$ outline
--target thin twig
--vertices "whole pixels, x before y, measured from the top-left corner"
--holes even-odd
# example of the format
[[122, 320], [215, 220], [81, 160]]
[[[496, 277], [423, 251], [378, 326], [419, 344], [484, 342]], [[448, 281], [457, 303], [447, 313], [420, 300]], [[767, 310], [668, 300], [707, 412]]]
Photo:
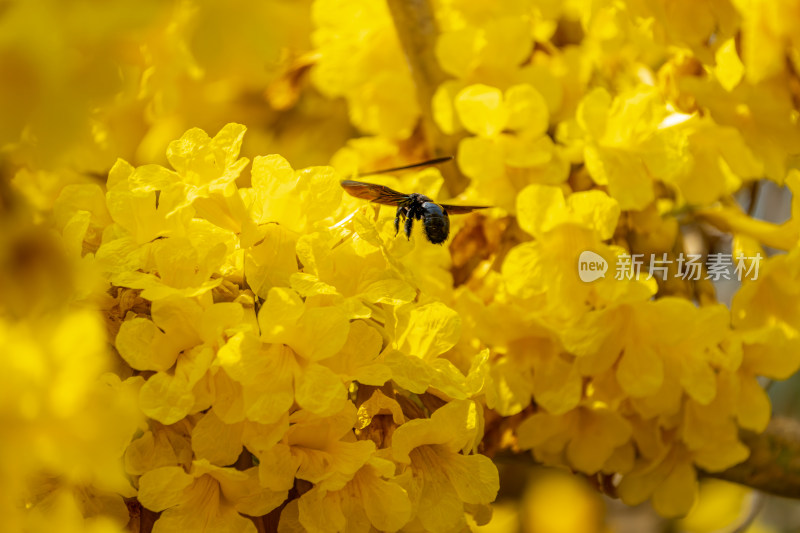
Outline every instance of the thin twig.
[[[436, 89], [447, 78], [439, 65], [435, 55], [435, 47], [438, 36], [438, 30], [432, 6], [429, 0], [387, 0], [397, 34], [404, 51], [417, 91], [417, 99], [420, 108], [422, 125], [430, 153], [433, 157], [454, 156], [457, 150], [458, 138], [446, 135], [438, 128], [433, 119], [432, 100]], [[449, 196], [455, 196], [466, 188], [467, 180], [454, 166], [447, 166], [441, 169]]]

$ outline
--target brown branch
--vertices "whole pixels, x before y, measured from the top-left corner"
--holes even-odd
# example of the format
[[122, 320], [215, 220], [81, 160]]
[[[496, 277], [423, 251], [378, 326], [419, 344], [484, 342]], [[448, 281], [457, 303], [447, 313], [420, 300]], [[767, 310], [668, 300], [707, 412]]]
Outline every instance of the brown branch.
[[[456, 156], [458, 137], [445, 135], [437, 126], [433, 120], [432, 103], [433, 96], [438, 86], [447, 78], [438, 63], [435, 54], [435, 48], [438, 32], [434, 12], [429, 0], [387, 0], [397, 34], [403, 48], [417, 91], [417, 100], [420, 107], [422, 124], [431, 157]], [[467, 180], [453, 165], [446, 165], [441, 169], [445, 180], [445, 185], [450, 195], [454, 196], [466, 188]]]
[[796, 499], [800, 499], [800, 421], [784, 417], [775, 417], [770, 422], [766, 430], [762, 433], [742, 432], [741, 439], [750, 450], [750, 457], [744, 462], [719, 473], [704, 473], [708, 476], [737, 483], [775, 495]]

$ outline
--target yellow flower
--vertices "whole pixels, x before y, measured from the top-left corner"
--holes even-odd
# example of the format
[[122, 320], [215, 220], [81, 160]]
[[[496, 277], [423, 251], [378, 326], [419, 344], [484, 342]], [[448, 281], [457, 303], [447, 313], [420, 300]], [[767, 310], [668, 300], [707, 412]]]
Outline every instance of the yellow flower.
[[522, 229], [535, 237], [539, 237], [556, 226], [567, 223], [575, 223], [594, 229], [601, 240], [610, 239], [615, 231], [620, 214], [619, 203], [601, 191], [593, 190], [573, 193], [566, 199], [563, 191], [560, 187], [533, 184], [520, 191], [517, 197], [517, 214]]
[[380, 349], [380, 335], [360, 321], [350, 324], [342, 309], [305, 306], [294, 292], [288, 289], [272, 289], [260, 314], [261, 340], [250, 332], [239, 332], [220, 350], [217, 363], [236, 384], [241, 403], [223, 416], [230, 421], [238, 421], [244, 418], [261, 423], [274, 423], [295, 403], [312, 412], [325, 415], [338, 412], [343, 406], [347, 391], [344, 384], [356, 379], [365, 384], [383, 385], [390, 377], [388, 366], [377, 360]]
[[[182, 187], [172, 187], [171, 193], [157, 199], [156, 188], [147, 184], [140, 190], [136, 190], [138, 175], [170, 173], [166, 168], [154, 166], [135, 168], [123, 160], [118, 160], [110, 170], [107, 183], [106, 202], [107, 208], [116, 225], [114, 239], [130, 238], [133, 245], [142, 245], [160, 236], [171, 235], [183, 235], [183, 226], [191, 220], [192, 214], [183, 204]], [[109, 243], [104, 239], [104, 245]]]
[[124, 458], [125, 469], [128, 474], [138, 476], [160, 467], [179, 465], [189, 469], [192, 459], [191, 424], [186, 418], [174, 424], [166, 426], [154, 421], [149, 421], [150, 428], [126, 447]]
[[222, 282], [220, 278], [210, 280], [211, 274], [219, 269], [224, 259], [227, 250], [224, 242], [218, 242], [209, 248], [204, 248], [186, 238], [175, 237], [168, 240], [159, 240], [146, 247], [150, 253], [148, 258], [151, 262], [144, 267], [153, 273], [137, 271], [120, 272], [111, 276], [112, 282], [118, 286], [142, 290], [142, 297], [152, 301], [173, 297], [196, 297], [207, 293]]
[[788, 255], [770, 257], [761, 263], [757, 279], [747, 279], [735, 296], [731, 306], [732, 322], [741, 343], [742, 362], [738, 372], [729, 376], [730, 400], [735, 406], [736, 414], [741, 425], [759, 431], [764, 429], [769, 420], [770, 406], [769, 398], [755, 377], [764, 376], [776, 379], [784, 379], [796, 372], [800, 366], [800, 335], [800, 322], [795, 308], [792, 304], [776, 305], [797, 290], [797, 272], [800, 249], [795, 247]]
[[[710, 0], [706, 2], [698, 3], [687, 0], [657, 0], [648, 3], [632, 2], [626, 3], [631, 16], [646, 18], [645, 26], [657, 26], [652, 31], [659, 39], [659, 44], [687, 47], [705, 62], [711, 63], [711, 52], [718, 47], [720, 42], [729, 37], [739, 28], [739, 18], [731, 2], [724, 0]], [[713, 41], [711, 35], [716, 37]]]
[[697, 490], [697, 473], [692, 463], [689, 452], [676, 445], [668, 453], [663, 459], [654, 461], [643, 461], [623, 477], [618, 487], [619, 494], [622, 501], [629, 505], [636, 505], [646, 500], [650, 499], [655, 510], [663, 516], [678, 516], [686, 514], [690, 509], [696, 498]]
[[117, 348], [122, 356], [134, 368], [144, 370], [157, 370], [155, 374], [149, 377], [140, 391], [141, 407], [146, 414], [164, 424], [173, 424], [190, 413], [197, 412], [208, 407], [208, 398], [202, 393], [202, 384], [220, 346], [224, 344], [228, 329], [236, 326], [242, 319], [242, 307], [234, 303], [223, 303], [212, 305], [205, 309], [193, 299], [171, 299], [164, 301], [155, 301], [152, 306], [152, 321], [144, 318], [134, 318], [122, 324], [116, 340]]
[[380, 531], [395, 532], [409, 521], [412, 509], [407, 493], [400, 485], [391, 480], [394, 476], [395, 466], [393, 462], [373, 456], [353, 476], [340, 490], [326, 490], [321, 484], [312, 488], [298, 499], [291, 502], [282, 512], [278, 531], [289, 531], [300, 527], [309, 532], [330, 532], [368, 530], [372, 527]]
[[531, 85], [516, 85], [511, 87], [503, 94], [498, 88], [482, 85], [472, 85], [463, 89], [455, 96], [454, 105], [461, 122], [468, 131], [474, 134], [487, 137], [495, 136], [506, 128], [528, 132], [532, 135], [540, 135], [547, 130], [549, 114], [545, 100]]
[[101, 243], [103, 230], [113, 222], [106, 205], [106, 197], [101, 187], [95, 184], [83, 184], [81, 185], [68, 185], [62, 189], [53, 207], [53, 215], [57, 227], [63, 230], [66, 238], [68, 232], [67, 227], [80, 221], [86, 226], [79, 238], [80, 247], [73, 245], [77, 256], [81, 256], [84, 251], [84, 245], [91, 250], [96, 250]]
[[337, 491], [343, 489], [352, 478], [374, 455], [376, 448], [372, 441], [356, 440], [352, 430], [356, 421], [356, 409], [349, 401], [337, 412], [332, 415], [321, 417], [304, 410], [297, 411], [289, 417], [290, 426], [280, 441], [270, 446], [254, 446], [254, 454], [259, 458], [259, 473], [261, 485], [277, 490], [292, 488], [295, 478], [311, 482], [325, 491]]
[[[476, 381], [484, 370], [471, 364], [463, 373], [449, 358], [442, 356], [454, 347], [460, 338], [461, 330], [460, 318], [456, 312], [440, 302], [434, 302], [429, 304], [415, 307], [407, 306], [399, 308], [395, 314], [393, 328], [395, 332], [394, 348], [386, 351], [384, 360], [391, 370], [392, 380], [400, 386], [413, 393], [420, 394], [426, 392], [429, 388], [455, 399], [465, 399], [479, 392], [480, 386]], [[467, 357], [470, 363], [481, 359], [480, 355], [476, 355], [474, 350], [468, 350]]]
[[230, 421], [239, 421], [245, 418], [253, 421], [267, 424], [275, 422], [297, 401], [299, 405], [321, 414], [330, 414], [339, 410], [346, 400], [347, 391], [338, 375], [328, 368], [313, 360], [305, 359], [289, 346], [282, 344], [263, 345], [255, 335], [247, 333], [239, 333], [219, 352], [219, 364], [232, 383], [233, 402], [226, 403], [224, 418]]
[[372, 0], [344, 1], [338, 0], [322, 0], [314, 3], [313, 16], [316, 27], [312, 37], [319, 58], [312, 71], [312, 79], [319, 90], [329, 97], [344, 96], [350, 105], [350, 121], [362, 131], [395, 139], [405, 138], [410, 135], [419, 112], [418, 102], [413, 97], [415, 90], [387, 7], [384, 2]]
[[194, 198], [207, 196], [216, 192], [228, 195], [232, 192], [232, 185], [249, 161], [245, 158], [238, 158], [243, 137], [246, 129], [243, 125], [233, 123], [225, 125], [212, 139], [200, 128], [194, 128], [188, 131], [179, 139], [170, 143], [167, 149], [167, 159], [177, 174], [181, 182], [189, 186], [189, 190], [185, 193], [187, 201], [191, 202]]
[[603, 469], [617, 448], [627, 443], [632, 433], [630, 424], [619, 413], [599, 404], [591, 406], [582, 406], [564, 414], [553, 415], [545, 412], [536, 413], [524, 421], [518, 429], [519, 446], [523, 449], [532, 449], [534, 456], [539, 460], [548, 464], [567, 464], [575, 469], [588, 474], [593, 474]]
[[[757, 279], [748, 279], [734, 298], [731, 309], [734, 326], [738, 329], [752, 329], [768, 327], [782, 328], [788, 338], [795, 338], [800, 330], [800, 318], [794, 305], [790, 302], [792, 298], [784, 299], [783, 295], [792, 294], [800, 288], [797, 282], [797, 272], [800, 267], [800, 248], [796, 247], [787, 254], [771, 257], [760, 262]], [[763, 305], [767, 302], [785, 302], [785, 305]], [[788, 375], [782, 371], [780, 375]]]
[[793, 95], [789, 88], [790, 84], [787, 79], [779, 76], [762, 81], [757, 84], [741, 83], [732, 90], [728, 91], [717, 81], [711, 82], [693, 77], [680, 78], [679, 85], [683, 93], [693, 96], [699, 105], [704, 108], [717, 124], [737, 130], [750, 150], [755, 156], [764, 170], [766, 177], [782, 185], [791, 166], [786, 163], [800, 149], [800, 132], [797, 127], [797, 120]]
[[500, 83], [506, 81], [519, 67], [530, 52], [535, 35], [546, 41], [553, 31], [559, 8], [538, 3], [524, 1], [507, 3], [502, 6], [455, 1], [446, 1], [437, 5], [442, 32], [436, 43], [436, 56], [444, 71], [458, 78], [472, 80], [482, 77], [490, 83]]
[[291, 231], [301, 233], [312, 229], [318, 222], [332, 217], [341, 200], [343, 192], [339, 184], [339, 179], [330, 167], [315, 167], [297, 171], [293, 170], [287, 161], [278, 155], [254, 158], [252, 173], [252, 188], [240, 190], [244, 203], [249, 207], [253, 221], [257, 224], [277, 223]]
[[692, 204], [709, 204], [721, 197], [734, 192], [741, 187], [745, 180], [757, 178], [763, 174], [763, 166], [744, 141], [741, 134], [733, 128], [720, 126], [707, 119], [703, 119], [693, 116], [675, 114], [668, 117], [659, 130], [665, 137], [673, 139], [675, 144], [687, 144], [689, 162], [677, 174], [666, 177], [667, 182], [675, 184], [686, 202]]
[[[453, 531], [486, 521], [499, 485], [495, 465], [478, 451], [517, 444], [545, 463], [591, 474], [621, 475], [620, 494], [628, 504], [650, 499], [662, 515], [683, 514], [693, 502], [698, 468], [719, 472], [744, 459], [749, 451], [737, 440], [740, 429], [763, 430], [771, 409], [759, 376], [785, 378], [800, 367], [800, 320], [791, 299], [798, 291], [798, 194], [791, 219], [781, 226], [759, 221], [737, 207], [734, 194], [763, 175], [798, 192], [796, 109], [796, 21], [762, 1], [530, 1], [500, 3], [442, 0], [434, 5], [439, 41], [428, 44], [448, 76], [430, 102], [417, 102], [415, 82], [385, 2], [320, 0], [313, 4], [313, 53], [302, 11], [311, 3], [230, 9], [182, 5], [167, 16], [150, 6], [137, 21], [110, 24], [124, 39], [99, 29], [87, 41], [108, 46], [99, 56], [82, 53], [68, 8], [63, 31], [51, 31], [54, 19], [42, 6], [12, 6], [0, 25], [17, 28], [0, 48], [0, 72], [38, 89], [24, 98], [13, 98], [0, 138], [19, 198], [11, 197], [9, 225], [29, 217], [56, 231], [46, 244], [65, 248], [61, 264], [75, 269], [67, 306], [101, 306], [119, 354], [112, 376], [96, 379], [107, 366], [104, 334], [87, 315], [69, 312], [67, 320], [14, 321], [10, 317], [61, 302], [27, 276], [31, 246], [0, 253], [9, 305], [0, 309], [0, 345], [7, 348], [6, 426], [16, 428], [0, 461], [8, 474], [0, 510], [14, 529], [43, 529], [55, 518], [62, 529], [114, 530], [125, 517], [121, 498], [135, 495], [118, 461], [139, 488], [139, 501], [161, 514], [155, 529], [256, 531], [249, 519], [280, 507], [280, 531], [395, 530]], [[333, 159], [348, 174], [416, 161], [443, 146], [427, 127], [432, 117], [454, 146], [461, 172], [473, 180], [456, 202], [495, 205], [501, 210], [452, 219], [453, 242], [444, 248], [394, 234], [394, 212], [345, 195], [331, 166], [296, 170], [280, 155], [255, 156], [250, 174], [240, 151], [295, 146], [289, 159], [321, 163], [349, 130], [343, 114], [359, 129], [377, 136], [351, 141]], [[735, 296], [729, 313], [702, 283], [668, 283], [618, 276], [626, 254], [674, 254], [694, 246], [681, 225], [685, 216], [733, 234], [735, 252], [764, 253], [763, 244], [789, 251], [762, 261]], [[231, 123], [212, 136], [194, 127], [168, 146], [167, 167], [109, 159], [115, 152], [131, 161], [161, 160], [162, 142], [185, 123], [214, 124], [231, 113], [262, 125], [244, 146], [245, 126]], [[445, 201], [442, 175], [430, 170], [368, 180]], [[271, 24], [262, 46], [233, 53], [267, 14]], [[31, 20], [40, 20], [66, 53], [25, 34]], [[588, 282], [580, 260], [587, 251], [605, 270]], [[53, 108], [74, 113], [53, 129], [41, 121]], [[501, 433], [514, 414], [523, 419], [515, 434], [484, 434], [484, 424]], [[78, 96], [74, 79], [100, 80], [90, 96]], [[209, 25], [231, 34], [229, 39], [209, 39]], [[109, 169], [105, 190], [91, 181]], [[305, 90], [306, 71], [321, 95]], [[259, 93], [274, 107], [251, 105]], [[796, 9], [797, 0], [780, 0], [784, 10]], [[344, 97], [339, 110], [323, 98]]]
[[191, 446], [195, 457], [199, 459], [205, 459], [215, 465], [224, 466], [234, 464], [241, 455], [244, 446], [252, 453], [259, 454], [277, 444], [283, 437], [289, 427], [288, 415], [286, 413], [276, 422], [269, 424], [262, 424], [246, 420], [231, 423], [222, 420], [212, 407], [193, 427], [191, 433]]
[[736, 87], [742, 79], [745, 73], [745, 69], [736, 49], [736, 41], [732, 38], [727, 40], [720, 46], [715, 55], [717, 66], [715, 73], [723, 88], [729, 91]]
[[683, 171], [686, 164], [686, 143], [683, 139], [670, 137], [659, 130], [659, 126], [668, 114], [665, 105], [657, 91], [643, 87], [619, 95], [613, 99], [605, 89], [595, 89], [581, 101], [576, 117], [587, 138], [584, 150], [584, 161], [593, 180], [599, 185], [607, 185], [610, 196], [618, 201], [622, 210], [641, 209], [654, 200], [655, 196], [653, 180], [671, 181], [677, 175]]
[[[386, 255], [384, 240], [394, 239], [394, 229], [377, 234], [374, 223], [359, 211], [354, 215], [353, 222], [355, 233], [336, 238], [335, 234], [318, 232], [307, 234], [300, 238], [296, 248], [298, 257], [304, 266], [304, 272], [290, 276], [290, 285], [305, 297], [326, 296], [349, 310], [353, 318], [368, 318], [376, 310], [374, 304], [397, 305], [414, 300], [413, 276], [400, 266], [397, 260], [392, 264], [392, 258]], [[338, 243], [343, 238], [346, 242]]]
[[705, 406], [694, 400], [685, 401], [683, 419], [680, 426], [681, 440], [692, 454], [692, 461], [699, 467], [712, 472], [718, 472], [730, 467], [746, 459], [750, 452], [738, 439], [738, 430], [734, 417], [730, 414], [731, 405], [724, 394], [720, 394], [716, 399]]
[[359, 320], [351, 322], [348, 338], [341, 350], [333, 356], [321, 362], [341, 377], [344, 382], [356, 382], [366, 385], [381, 386], [392, 378], [389, 367], [379, 358], [382, 346], [382, 339], [380, 333], [363, 321]]
[[[473, 180], [468, 196], [476, 198], [513, 211], [514, 197], [519, 189], [532, 182], [555, 184], [565, 180], [568, 173], [568, 163], [560, 150], [545, 133], [549, 125], [549, 111], [547, 101], [532, 85], [524, 83], [509, 87], [504, 93], [497, 88], [480, 84], [466, 86], [454, 96], [453, 108], [460, 124], [476, 136], [463, 139], [459, 145], [457, 160], [462, 171]], [[447, 101], [440, 92], [435, 101], [434, 115], [441, 122], [444, 129], [450, 128], [450, 112]]]
[[467, 455], [474, 447], [482, 432], [476, 405], [469, 401], [454, 401], [446, 404], [433, 413], [430, 419], [411, 420], [396, 429], [392, 438], [392, 452], [394, 460], [407, 466], [400, 482], [408, 492], [414, 507], [414, 518], [411, 523], [430, 531], [449, 531], [465, 526], [465, 504], [486, 504], [494, 500], [499, 488], [499, 480], [496, 466], [486, 457], [475, 454]]
[[[619, 487], [620, 497], [627, 503], [633, 505], [650, 498], [656, 510], [664, 516], [684, 515], [693, 504], [697, 491], [697, 476], [695, 465], [709, 471], [721, 471], [746, 459], [750, 452], [738, 439], [738, 432], [734, 419], [738, 407], [730, 400], [738, 391], [729, 387], [723, 371], [719, 378], [718, 393], [710, 403], [703, 404], [692, 399], [684, 402], [681, 418], [672, 420], [676, 426], [675, 433], [664, 431], [671, 425], [668, 418], [645, 421], [633, 419], [634, 439], [640, 454], [631, 470], [624, 475]], [[676, 435], [680, 440], [670, 440], [670, 435]]]
[[697, 474], [694, 464], [710, 471], [721, 471], [746, 459], [750, 451], [739, 442], [736, 427], [726, 414], [730, 406], [722, 398], [707, 407], [689, 401], [681, 430], [682, 442], [674, 442], [666, 446], [665, 434], [655, 425], [637, 424], [634, 436], [640, 448], [645, 450], [645, 455], [636, 460], [634, 467], [624, 475], [618, 487], [621, 500], [630, 505], [635, 505], [650, 498], [654, 507], [661, 516], [676, 516], [685, 515], [694, 503], [697, 493]]
[[797, 17], [800, 12], [800, 4], [795, 0], [784, 0], [768, 2], [761, 0], [735, 0], [731, 2], [739, 12], [742, 18], [742, 55], [748, 81], [756, 83], [782, 73], [786, 67], [787, 47], [798, 48], [800, 43], [797, 38]]
[[93, 312], [74, 310], [15, 322], [0, 318], [0, 366], [3, 378], [0, 406], [0, 418], [8, 433], [3, 440], [0, 464], [7, 478], [0, 504], [5, 524], [15, 530], [43, 530], [60, 519], [66, 531], [80, 531], [96, 520], [97, 531], [119, 531], [127, 520], [122, 497], [133, 497], [135, 493], [121, 467], [121, 459], [127, 444], [141, 424], [141, 415], [136, 406], [136, 394], [142, 378], [134, 378], [124, 381], [112, 374], [101, 374], [109, 368], [107, 343], [101, 321]]
[[139, 479], [138, 499], [145, 508], [162, 513], [153, 528], [153, 532], [185, 530], [219, 530], [254, 533], [258, 530], [253, 523], [239, 513], [255, 516], [264, 515], [281, 504], [286, 499], [287, 491], [275, 491], [259, 487], [257, 467], [242, 471], [214, 466], [206, 460], [194, 460], [188, 472], [179, 466], [167, 466], [150, 470]]
[[[541, 235], [540, 239], [523, 243], [513, 248], [506, 257], [501, 270], [505, 284], [505, 290], [523, 306], [536, 310], [545, 324], [553, 324], [557, 331], [583, 318], [587, 312], [595, 309], [599, 312], [607, 307], [613, 307], [622, 303], [646, 300], [655, 292], [655, 281], [642, 276], [637, 280], [617, 280], [615, 272], [618, 257], [622, 252], [619, 248], [606, 245], [599, 240], [596, 231], [573, 223], [564, 223]], [[609, 265], [605, 275], [591, 283], [582, 282], [578, 274], [579, 258], [582, 251], [592, 251], [604, 259]], [[572, 350], [577, 348], [570, 344], [568, 348]], [[535, 221], [530, 221], [530, 226], [535, 226]]]

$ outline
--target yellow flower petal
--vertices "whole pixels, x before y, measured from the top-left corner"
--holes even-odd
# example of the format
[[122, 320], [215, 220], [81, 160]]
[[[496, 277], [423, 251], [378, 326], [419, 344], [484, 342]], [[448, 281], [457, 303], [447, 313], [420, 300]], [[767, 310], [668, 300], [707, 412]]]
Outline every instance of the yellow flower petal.
[[347, 398], [347, 390], [338, 375], [328, 368], [319, 364], [311, 363], [307, 367], [297, 370], [295, 376], [295, 399], [301, 407], [319, 415], [329, 415], [340, 411]]
[[577, 406], [583, 392], [583, 379], [578, 372], [573, 362], [563, 359], [556, 353], [549, 356], [539, 357], [534, 369], [533, 380], [533, 392], [536, 403], [551, 414], [561, 414], [567, 412]]
[[284, 444], [278, 444], [264, 452], [258, 454], [259, 460], [259, 478], [261, 485], [275, 491], [288, 490], [293, 487], [297, 470], [301, 463], [301, 459], [292, 455], [290, 447]]
[[405, 490], [396, 483], [384, 480], [373, 474], [363, 472], [364, 468], [354, 478], [364, 496], [362, 500], [365, 512], [371, 524], [381, 531], [397, 531], [409, 521], [412, 511], [411, 503]]
[[263, 229], [263, 241], [246, 251], [244, 270], [248, 284], [259, 297], [266, 299], [271, 287], [288, 287], [290, 276], [297, 271], [297, 261], [295, 250], [297, 236], [279, 224], [267, 224]]
[[596, 230], [601, 240], [611, 239], [616, 229], [621, 210], [618, 202], [603, 192], [595, 190], [572, 193], [568, 198], [567, 205], [577, 219], [589, 227]]
[[467, 176], [479, 182], [485, 182], [496, 186], [496, 182], [505, 176], [505, 157], [498, 140], [479, 137], [468, 137], [461, 140], [458, 146], [457, 158], [458, 166]]
[[529, 185], [517, 195], [517, 210], [520, 226], [531, 235], [538, 236], [568, 219], [564, 194], [561, 188], [557, 187], [540, 185]]
[[459, 316], [454, 310], [439, 302], [436, 302], [413, 308], [407, 316], [407, 322], [402, 334], [398, 338], [397, 344], [400, 349], [407, 353], [423, 359], [431, 359], [443, 353], [453, 347], [461, 335], [461, 320]]
[[478, 84], [468, 86], [460, 91], [456, 96], [454, 104], [460, 120], [466, 129], [472, 133], [485, 137], [490, 137], [497, 134], [505, 128], [509, 117], [509, 111], [504, 105], [502, 92], [496, 88], [484, 85]]
[[169, 369], [174, 364], [179, 352], [170, 349], [171, 347], [166, 341], [166, 335], [150, 320], [142, 318], [135, 318], [121, 324], [115, 343], [116, 347], [123, 359], [133, 368], [139, 370], [149, 370], [164, 371]]
[[399, 404], [397, 401], [384, 395], [380, 390], [375, 390], [368, 400], [361, 404], [358, 409], [358, 421], [355, 429], [363, 429], [369, 426], [374, 416], [381, 414], [391, 414], [393, 422], [398, 426], [405, 422], [405, 417]]
[[678, 462], [673, 469], [655, 490], [652, 499], [653, 506], [661, 516], [678, 516], [685, 515], [691, 508], [697, 496], [697, 476], [694, 468], [689, 462]]
[[599, 139], [604, 136], [606, 129], [606, 122], [612, 101], [611, 96], [608, 91], [602, 88], [595, 88], [582, 99], [576, 111], [576, 117], [580, 126], [594, 138]]
[[195, 400], [191, 386], [186, 379], [169, 375], [163, 372], [159, 372], [149, 378], [141, 389], [140, 398], [140, 404], [143, 411], [147, 416], [165, 424], [173, 424], [188, 414], [194, 405]]
[[617, 370], [617, 379], [624, 390], [632, 396], [645, 396], [657, 392], [663, 381], [663, 362], [657, 353], [652, 347], [645, 344], [630, 346], [621, 357]]
[[591, 474], [601, 470], [616, 448], [624, 443], [630, 438], [631, 432], [630, 424], [617, 412], [607, 409], [582, 410], [578, 429], [579, 433], [571, 439], [567, 449], [567, 456], [573, 467], [580, 471]]
[[522, 84], [509, 87], [505, 93], [505, 105], [508, 111], [508, 119], [505, 127], [516, 130], [525, 130], [529, 134], [543, 134], [547, 131], [549, 123], [549, 114], [546, 101], [532, 85]]
[[144, 474], [139, 480], [139, 490], [137, 498], [144, 507], [157, 512], [179, 504], [184, 498], [185, 492], [194, 482], [194, 478], [185, 472], [182, 467], [172, 466], [154, 469]]
[[231, 465], [236, 462], [242, 450], [242, 435], [244, 428], [244, 423], [226, 424], [217, 417], [212, 408], [200, 419], [192, 430], [191, 438], [192, 448], [196, 458], [208, 460], [210, 463], [221, 466]]
[[384, 359], [385, 363], [389, 366], [393, 379], [397, 384], [415, 394], [421, 394], [427, 391], [434, 372], [424, 361], [415, 356], [409, 356], [397, 350], [390, 350], [385, 354]]
[[335, 372], [341, 377], [347, 380], [354, 380], [367, 385], [381, 386], [391, 378], [391, 371], [387, 365], [377, 360], [382, 347], [382, 338], [379, 332], [362, 321], [353, 321], [351, 325], [347, 341], [340, 351], [332, 357], [324, 360], [322, 364]]
[[442, 466], [446, 473], [449, 480], [453, 485], [460, 499], [465, 502], [475, 504], [488, 503], [494, 500], [499, 489], [499, 477], [497, 468], [489, 458], [481, 455], [470, 455], [450, 454], [443, 458]]
[[750, 429], [756, 432], [761, 432], [765, 430], [769, 422], [771, 413], [771, 404], [770, 399], [766, 392], [755, 377], [746, 376], [742, 378], [737, 405], [737, 419], [742, 427]]
[[446, 134], [451, 135], [464, 129], [459, 120], [454, 104], [455, 97], [465, 86], [464, 82], [460, 80], [448, 80], [439, 85], [432, 99], [432, 109], [433, 117], [438, 127]]
[[720, 45], [716, 52], [715, 57], [717, 65], [715, 73], [722, 87], [729, 91], [736, 87], [743, 77], [745, 72], [745, 68], [740, 59], [736, 50], [736, 45], [733, 39], [729, 39]]

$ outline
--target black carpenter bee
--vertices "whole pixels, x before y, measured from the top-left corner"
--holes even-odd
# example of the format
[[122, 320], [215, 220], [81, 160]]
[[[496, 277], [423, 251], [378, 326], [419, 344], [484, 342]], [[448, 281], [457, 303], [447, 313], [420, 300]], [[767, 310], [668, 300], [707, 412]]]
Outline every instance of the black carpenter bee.
[[[395, 222], [396, 235], [399, 231], [401, 217], [404, 222], [404, 233], [410, 238], [414, 220], [421, 220], [427, 239], [433, 244], [442, 244], [449, 236], [449, 214], [466, 214], [474, 210], [487, 208], [489, 206], [462, 206], [436, 203], [431, 198], [419, 193], [403, 194], [386, 186], [351, 180], [343, 180], [340, 185], [352, 196], [380, 204], [397, 206]], [[428, 162], [401, 168], [382, 171], [399, 170], [433, 163]]]

